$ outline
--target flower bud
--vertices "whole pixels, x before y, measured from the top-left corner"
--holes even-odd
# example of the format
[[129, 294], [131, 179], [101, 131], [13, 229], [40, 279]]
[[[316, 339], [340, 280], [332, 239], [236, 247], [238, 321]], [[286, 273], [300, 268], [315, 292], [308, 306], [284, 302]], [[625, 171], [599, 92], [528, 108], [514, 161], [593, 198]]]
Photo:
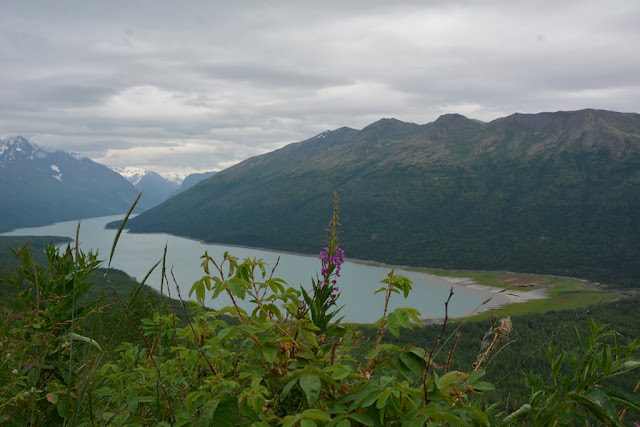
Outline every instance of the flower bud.
[[12, 372], [12, 374], [16, 375], [18, 374], [18, 370], [17, 369], [13, 369]]

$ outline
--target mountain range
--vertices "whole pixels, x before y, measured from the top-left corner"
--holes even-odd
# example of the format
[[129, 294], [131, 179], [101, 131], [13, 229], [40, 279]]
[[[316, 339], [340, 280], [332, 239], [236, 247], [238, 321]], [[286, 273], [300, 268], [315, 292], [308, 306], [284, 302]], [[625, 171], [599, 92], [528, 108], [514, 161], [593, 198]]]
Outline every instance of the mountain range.
[[135, 186], [142, 194], [141, 200], [145, 200], [150, 206], [154, 206], [183, 191], [195, 185], [202, 180], [207, 178], [216, 173], [211, 171], [199, 173], [192, 173], [183, 178], [175, 174], [169, 177], [163, 176], [154, 171], [131, 167], [111, 167], [111, 169], [119, 173]]
[[609, 282], [635, 284], [640, 278], [640, 114], [590, 110], [532, 114], [516, 114], [484, 123], [451, 113], [423, 126], [385, 118], [359, 130], [343, 127], [250, 159], [222, 171], [129, 221], [132, 232], [167, 232], [209, 241], [308, 253], [319, 252], [323, 231], [331, 215], [333, 190], [338, 192], [345, 250], [349, 257], [395, 264], [456, 269], [497, 269], [571, 275]]
[[[14, 228], [49, 224], [54, 222], [121, 213], [125, 213], [137, 196], [139, 191], [119, 174], [87, 158], [83, 158], [64, 151], [44, 149], [19, 136], [0, 140], [0, 199], [2, 203], [0, 210], [0, 231], [6, 231]], [[140, 210], [151, 207], [142, 200]]]

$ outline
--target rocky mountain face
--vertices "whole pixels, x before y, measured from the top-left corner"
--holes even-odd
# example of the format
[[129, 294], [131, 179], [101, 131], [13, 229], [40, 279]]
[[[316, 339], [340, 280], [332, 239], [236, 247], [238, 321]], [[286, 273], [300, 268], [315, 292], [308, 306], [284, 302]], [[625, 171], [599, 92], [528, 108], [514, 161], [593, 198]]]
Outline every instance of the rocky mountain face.
[[[0, 140], [0, 232], [18, 227], [43, 225], [58, 221], [71, 220], [126, 212], [137, 196], [138, 190], [121, 176], [103, 165], [98, 164], [87, 158], [80, 158], [64, 151], [44, 149], [19, 136]], [[149, 207], [149, 204], [141, 203], [141, 208]]]
[[322, 231], [331, 215], [333, 190], [338, 191], [347, 256], [396, 264], [462, 269], [503, 269], [572, 275], [610, 282], [640, 284], [640, 129], [640, 115], [594, 110], [515, 115], [483, 123], [452, 113], [424, 126], [385, 118], [359, 130], [345, 128], [329, 131], [264, 155], [256, 156], [219, 173], [130, 221], [131, 230], [168, 232], [210, 241], [309, 253], [316, 253], [321, 243]]

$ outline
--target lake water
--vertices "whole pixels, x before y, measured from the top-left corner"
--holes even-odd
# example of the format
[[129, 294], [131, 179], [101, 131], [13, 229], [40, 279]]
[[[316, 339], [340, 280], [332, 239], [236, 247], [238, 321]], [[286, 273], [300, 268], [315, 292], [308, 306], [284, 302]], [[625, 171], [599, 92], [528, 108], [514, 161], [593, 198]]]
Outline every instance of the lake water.
[[[320, 272], [320, 262], [314, 255], [302, 255], [250, 248], [202, 243], [197, 241], [161, 233], [135, 234], [122, 232], [111, 266], [124, 271], [141, 281], [153, 265], [162, 258], [165, 243], [167, 247], [167, 270], [172, 267], [183, 297], [186, 298], [192, 285], [205, 274], [200, 266], [200, 258], [206, 250], [215, 260], [220, 260], [225, 251], [241, 259], [257, 257], [263, 259], [272, 266], [280, 259], [275, 275], [285, 280], [290, 286], [310, 288], [312, 278]], [[444, 316], [444, 303], [452, 286], [455, 292], [449, 307], [449, 315], [457, 317], [469, 314], [493, 293], [489, 290], [474, 289], [452, 284], [443, 278], [423, 273], [401, 270], [395, 270], [413, 280], [413, 290], [407, 300], [395, 293], [391, 298], [390, 310], [399, 307], [412, 307], [419, 310], [423, 318], [440, 318]], [[380, 281], [386, 277], [389, 269], [349, 261], [347, 252], [347, 260], [343, 265], [338, 285], [341, 291], [339, 305], [345, 305], [341, 313], [347, 322], [375, 322], [383, 313], [384, 293], [373, 294], [381, 286]], [[80, 248], [85, 251], [97, 250], [102, 260], [108, 259], [116, 231], [103, 228], [110, 221], [122, 219], [125, 215], [116, 215], [82, 220], [80, 230]], [[30, 236], [47, 235], [66, 236], [74, 239], [78, 221], [69, 221], [41, 227], [18, 229], [2, 235], [19, 235]], [[206, 305], [216, 309], [231, 304], [225, 295], [215, 300], [207, 299]], [[160, 265], [146, 283], [160, 290]], [[507, 299], [497, 294], [487, 306], [493, 306], [504, 303]], [[171, 285], [171, 295], [176, 297], [175, 287]]]

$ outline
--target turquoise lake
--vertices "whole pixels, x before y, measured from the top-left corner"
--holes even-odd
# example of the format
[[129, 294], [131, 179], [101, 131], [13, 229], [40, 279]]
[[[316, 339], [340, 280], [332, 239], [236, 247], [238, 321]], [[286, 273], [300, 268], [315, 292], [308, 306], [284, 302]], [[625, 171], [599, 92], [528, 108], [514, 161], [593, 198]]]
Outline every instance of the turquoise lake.
[[[162, 258], [165, 245], [167, 245], [167, 269], [172, 268], [184, 299], [192, 285], [205, 274], [200, 266], [200, 258], [206, 250], [215, 260], [220, 260], [225, 251], [239, 258], [254, 257], [261, 258], [272, 266], [281, 257], [274, 277], [279, 277], [295, 288], [302, 286], [308, 289], [311, 285], [311, 278], [320, 273], [320, 262], [315, 255], [303, 255], [228, 245], [208, 244], [193, 240], [161, 233], [137, 234], [122, 232], [111, 266], [124, 271], [141, 281], [153, 265]], [[444, 303], [452, 286], [455, 292], [449, 307], [449, 315], [457, 317], [464, 316], [472, 312], [493, 294], [492, 290], [474, 289], [450, 283], [446, 279], [428, 274], [396, 269], [396, 273], [404, 274], [414, 282], [413, 289], [408, 299], [394, 293], [390, 303], [390, 310], [399, 307], [412, 307], [420, 311], [422, 317], [428, 319], [444, 317]], [[339, 305], [345, 305], [341, 313], [347, 322], [375, 322], [383, 313], [384, 293], [373, 294], [381, 286], [380, 281], [386, 277], [389, 269], [350, 261], [347, 253], [338, 284], [341, 294]], [[80, 248], [85, 251], [97, 250], [100, 258], [107, 261], [116, 231], [103, 228], [107, 223], [124, 218], [124, 214], [82, 220], [80, 228]], [[75, 237], [78, 221], [68, 221], [40, 227], [18, 229], [2, 235], [22, 235], [26, 236], [49, 235]], [[217, 309], [230, 304], [226, 296], [213, 300], [207, 298], [206, 305]], [[160, 271], [154, 271], [146, 284], [160, 290]], [[502, 304], [507, 300], [501, 295], [497, 295], [484, 307]], [[175, 286], [171, 285], [171, 295], [175, 297]], [[245, 309], [250, 307], [246, 302]]]

